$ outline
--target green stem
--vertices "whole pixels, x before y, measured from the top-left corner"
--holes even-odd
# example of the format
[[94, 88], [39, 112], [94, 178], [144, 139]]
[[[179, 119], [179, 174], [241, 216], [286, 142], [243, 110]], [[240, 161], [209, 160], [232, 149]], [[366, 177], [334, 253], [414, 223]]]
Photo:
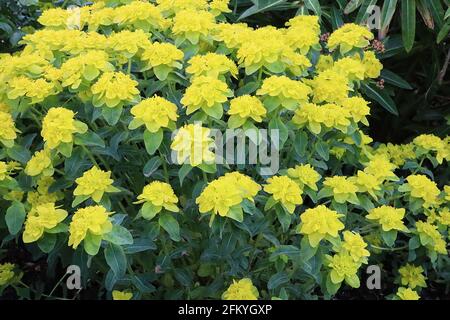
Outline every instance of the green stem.
[[67, 273], [65, 274], [64, 274], [56, 284], [51, 291], [50, 290], [49, 296], [53, 296], [52, 295], [54, 292], [64, 279]]
[[399, 251], [409, 248], [409, 245], [403, 246], [404, 247], [391, 248], [381, 247], [374, 245], [370, 244], [372, 245], [369, 245], [375, 249], [381, 250], [384, 251]]
[[170, 182], [169, 177], [168, 171], [167, 164], [160, 150], [159, 152], [159, 156], [161, 160], [163, 167], [164, 175], [166, 183], [169, 183]]
[[31, 111], [30, 113], [32, 118], [37, 125], [39, 129], [41, 126], [41, 122], [35, 114]]
[[415, 174], [422, 168], [423, 163], [425, 159], [425, 156], [424, 159], [423, 157], [419, 163], [418, 167], [414, 170], [412, 174], [414, 175]]
[[202, 170], [202, 172], [203, 178], [205, 183], [208, 184], [208, 178], [206, 172]]
[[101, 162], [108, 171], [111, 171], [111, 169], [109, 165], [101, 155], [97, 155], [97, 156]]
[[59, 297], [52, 297], [52, 296], [41, 293], [39, 293], [35, 290], [28, 286], [28, 285], [21, 281], [18, 282], [18, 283], [28, 289], [34, 293], [34, 294], [39, 295], [43, 297], [48, 298], [59, 300], [70, 300], [70, 299]]
[[131, 74], [131, 59], [129, 59], [128, 62], [127, 70], [127, 74]]
[[98, 162], [97, 162], [92, 154], [84, 145], [80, 145], [81, 147], [87, 155], [93, 164], [97, 166], [98, 168], [99, 166]]
[[259, 70], [257, 81], [259, 83], [261, 82], [263, 73], [263, 69], [262, 66]]
[[62, 170], [54, 168], [54, 171], [64, 176], [65, 174], [66, 173], [62, 171]]
[[126, 209], [121, 202], [122, 201], [118, 201], [118, 204], [120, 208], [121, 209], [123, 214], [128, 214], [127, 210]]

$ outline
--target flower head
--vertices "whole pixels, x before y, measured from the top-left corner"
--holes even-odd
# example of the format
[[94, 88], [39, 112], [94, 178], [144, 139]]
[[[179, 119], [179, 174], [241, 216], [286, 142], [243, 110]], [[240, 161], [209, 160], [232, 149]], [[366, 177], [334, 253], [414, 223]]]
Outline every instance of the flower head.
[[222, 13], [228, 13], [232, 11], [228, 8], [229, 4], [230, 0], [212, 0], [209, 4], [210, 11], [216, 16]]
[[420, 298], [420, 297], [417, 292], [409, 288], [400, 287], [397, 292], [396, 295], [400, 300], [419, 300]]
[[223, 116], [223, 105], [227, 100], [228, 97], [232, 96], [232, 91], [230, 90], [225, 82], [209, 76], [200, 76], [194, 78], [190, 86], [186, 90], [181, 102], [187, 108], [186, 112], [188, 115], [200, 109], [208, 115], [214, 118], [219, 119]]
[[406, 160], [410, 159], [414, 159], [416, 156], [414, 150], [414, 146], [411, 144], [407, 144], [395, 145], [391, 143], [386, 144], [380, 144], [376, 150], [375, 149], [375, 154], [379, 155], [388, 159], [396, 166], [401, 166], [405, 164]]
[[210, 129], [205, 128], [198, 124], [188, 124], [179, 129], [173, 140], [171, 147], [177, 154], [177, 160], [178, 164], [182, 164], [187, 161], [192, 166], [198, 166], [203, 163], [212, 162], [215, 158], [215, 154], [211, 151], [213, 140], [210, 136]]
[[410, 264], [406, 264], [406, 265], [399, 268], [399, 273], [401, 277], [401, 283], [403, 286], [407, 286], [412, 289], [414, 289], [417, 287], [421, 287], [425, 288], [427, 286], [425, 282], [426, 278], [423, 274], [424, 270], [421, 266], [415, 266]]
[[63, 29], [67, 28], [71, 20], [71, 15], [74, 15], [70, 11], [60, 8], [51, 8], [42, 12], [42, 14], [37, 21], [42, 25], [51, 28], [59, 29]]
[[262, 87], [257, 91], [257, 95], [264, 96], [264, 101], [270, 111], [280, 105], [289, 110], [295, 110], [299, 104], [308, 101], [308, 97], [312, 92], [309, 86], [300, 81], [293, 80], [285, 76], [272, 76], [263, 80]]
[[183, 51], [179, 50], [175, 45], [168, 43], [162, 43], [154, 42], [146, 47], [144, 51], [141, 56], [141, 60], [143, 61], [144, 65], [142, 72], [152, 68], [157, 78], [162, 81], [166, 80], [168, 74], [174, 69], [181, 69], [182, 67], [181, 62], [184, 56]]
[[135, 129], [145, 124], [146, 129], [152, 133], [156, 132], [162, 128], [167, 128], [174, 127], [176, 121], [178, 117], [177, 112], [177, 106], [171, 102], [159, 96], [154, 96], [154, 97], [143, 100], [132, 108], [130, 112], [134, 117], [129, 126], [130, 129]]
[[108, 7], [104, 7], [96, 10], [92, 10], [88, 16], [86, 20], [87, 23], [89, 28], [87, 29], [90, 31], [96, 31], [100, 28], [106, 26], [110, 26], [114, 24], [114, 17], [117, 13], [117, 12], [114, 8]]
[[313, 90], [313, 103], [320, 103], [324, 102], [340, 104], [346, 99], [348, 98], [348, 93], [350, 89], [348, 82], [349, 82], [348, 78], [343, 74], [339, 73], [332, 69], [328, 69], [319, 73], [314, 79], [307, 81], [307, 84], [309, 84]]
[[377, 180], [381, 183], [387, 180], [398, 180], [398, 178], [394, 172], [397, 166], [390, 162], [388, 158], [382, 155], [375, 155], [366, 165], [364, 169], [365, 173], [372, 175], [377, 178]]
[[[364, 56], [362, 60], [362, 63], [365, 69], [365, 78], [370, 78], [374, 79], [379, 77], [383, 68], [383, 66], [376, 56], [374, 52], [372, 51], [364, 51]], [[355, 55], [355, 58], [359, 60], [360, 59], [359, 55]]]
[[110, 108], [113, 108], [118, 106], [122, 106], [135, 100], [139, 93], [137, 88], [138, 82], [134, 80], [129, 76], [120, 72], [107, 72], [102, 75], [95, 84], [90, 88], [93, 95], [93, 102], [94, 106], [99, 107], [105, 105]]
[[113, 181], [110, 177], [112, 172], [106, 172], [96, 167], [92, 167], [91, 169], [83, 173], [83, 176], [76, 179], [77, 186], [74, 191], [74, 196], [87, 196], [92, 198], [95, 202], [99, 203], [103, 197], [104, 193], [115, 192], [119, 190], [113, 186], [112, 187]]
[[140, 1], [132, 1], [128, 4], [115, 8], [113, 16], [114, 20], [120, 27], [125, 27], [143, 30], [147, 32], [154, 30], [164, 30], [168, 27], [170, 23], [163, 15], [160, 8], [148, 2]]
[[442, 164], [443, 160], [450, 156], [450, 150], [447, 146], [443, 140], [436, 136], [431, 134], [423, 134], [413, 139], [413, 144], [422, 149], [435, 152], [438, 163]]
[[[169, 211], [174, 212], [180, 211], [177, 205], [178, 199], [170, 185], [166, 183], [158, 181], [154, 181], [149, 184], [145, 186], [141, 194], [137, 197], [138, 201], [135, 204], [144, 203], [144, 206], [142, 211], [143, 217], [147, 219], [151, 214], [152, 218], [155, 214], [160, 212], [163, 208]], [[147, 208], [145, 204], [150, 204], [152, 208]], [[145, 216], [148, 212], [149, 216]]]
[[9, 283], [14, 279], [16, 275], [14, 271], [15, 267], [16, 267], [14, 264], [10, 263], [4, 263], [0, 264], [0, 286], [3, 286]]
[[257, 300], [259, 296], [258, 290], [253, 284], [250, 278], [245, 278], [237, 281], [233, 280], [233, 282], [225, 292], [223, 293], [222, 298], [224, 300]]
[[240, 66], [244, 68], [247, 75], [252, 74], [263, 67], [272, 73], [278, 74], [288, 70], [297, 76], [302, 75], [312, 65], [307, 57], [295, 51], [295, 48], [291, 47], [283, 31], [271, 26], [267, 26], [255, 30], [251, 30], [244, 33], [242, 41], [237, 52], [237, 56]]
[[329, 275], [331, 280], [335, 284], [339, 284], [344, 281], [352, 287], [357, 288], [361, 285], [358, 277], [357, 272], [359, 268], [359, 264], [348, 254], [344, 253], [338, 253], [331, 257], [326, 255], [329, 261], [327, 265], [331, 270]]
[[302, 189], [305, 185], [313, 190], [318, 191], [317, 184], [321, 177], [320, 174], [316, 171], [314, 169], [309, 163], [304, 165], [298, 165], [293, 168], [289, 168], [287, 172], [288, 176], [299, 184]]
[[318, 72], [320, 73], [321, 72], [332, 68], [334, 64], [334, 61], [332, 56], [330, 55], [320, 55], [320, 56], [315, 67], [317, 71]]
[[83, 208], [76, 211], [73, 216], [69, 228], [69, 240], [68, 245], [76, 249], [81, 242], [85, 239], [88, 233], [95, 236], [102, 236], [112, 230], [112, 224], [109, 219], [110, 212], [109, 214], [104, 207], [100, 206], [88, 206], [90, 207]]
[[35, 152], [31, 159], [28, 162], [24, 170], [27, 175], [32, 176], [36, 176], [42, 173], [45, 176], [49, 176], [53, 175], [54, 170], [52, 164], [52, 162], [49, 151], [46, 149], [39, 151]]
[[339, 47], [342, 54], [344, 54], [354, 48], [363, 48], [369, 46], [369, 40], [372, 40], [374, 37], [367, 27], [357, 25], [352, 23], [348, 23], [333, 32], [330, 36], [328, 40], [328, 48], [332, 51]]
[[339, 74], [345, 75], [349, 81], [359, 81], [364, 80], [365, 76], [365, 71], [366, 71], [365, 67], [362, 62], [351, 57], [344, 57], [334, 62], [332, 70]]
[[308, 209], [300, 215], [301, 222], [299, 226], [299, 232], [307, 236], [309, 242], [312, 247], [317, 247], [322, 240], [329, 236], [333, 238], [337, 237], [340, 230], [344, 229], [344, 224], [338, 219], [343, 216], [343, 215], [329, 209], [323, 205], [316, 206], [318, 207]]
[[358, 169], [357, 175], [349, 179], [357, 186], [358, 190], [358, 192], [362, 192], [362, 193], [366, 192], [370, 194], [374, 199], [378, 198], [376, 194], [376, 192], [380, 191], [381, 189], [381, 184], [379, 180], [374, 176], [363, 171], [359, 170]]
[[344, 241], [342, 245], [343, 251], [348, 253], [356, 263], [367, 263], [367, 259], [370, 255], [370, 252], [366, 249], [367, 243], [363, 239], [360, 234], [349, 231], [344, 231], [343, 233]]
[[324, 182], [324, 186], [330, 188], [333, 194], [335, 201], [339, 203], [344, 203], [350, 200], [355, 197], [358, 190], [357, 186], [348, 178], [343, 176], [334, 176], [332, 177], [327, 177]]
[[112, 293], [113, 300], [131, 300], [133, 296], [133, 293], [131, 292], [123, 291], [113, 290]]
[[424, 201], [423, 206], [425, 207], [434, 206], [439, 204], [439, 199], [438, 199], [440, 192], [435, 182], [430, 180], [427, 176], [423, 175], [411, 175], [407, 177], [407, 188], [409, 189], [411, 197], [421, 199]]
[[319, 39], [320, 29], [319, 20], [317, 16], [307, 16], [299, 15], [289, 20], [285, 25], [289, 27], [286, 31], [286, 39], [288, 43], [292, 48], [297, 49], [303, 54], [307, 54], [311, 48], [316, 48], [319, 44]]
[[73, 133], [83, 133], [87, 131], [87, 126], [84, 124], [74, 119], [75, 114], [72, 110], [66, 109], [62, 107], [58, 107], [49, 109], [48, 113], [44, 118], [42, 124], [42, 129], [41, 134], [47, 146], [51, 149], [57, 148], [59, 144], [64, 143], [69, 143], [73, 141]]
[[299, 127], [307, 126], [310, 131], [318, 135], [324, 129], [329, 130], [336, 129], [346, 134], [347, 129], [350, 124], [350, 112], [342, 107], [331, 103], [319, 106], [312, 103], [304, 103], [295, 112], [292, 122]]
[[150, 35], [146, 33], [143, 30], [139, 29], [135, 31], [123, 30], [119, 32], [115, 32], [108, 36], [104, 45], [112, 60], [116, 60], [118, 63], [123, 64], [127, 63], [129, 60], [135, 57], [139, 57], [144, 51], [147, 47], [151, 45]]
[[264, 187], [264, 191], [272, 195], [273, 199], [277, 202], [281, 203], [291, 215], [294, 211], [296, 206], [302, 204], [303, 200], [301, 196], [303, 192], [297, 183], [293, 180], [287, 176], [275, 176], [268, 179], [267, 183]]
[[246, 199], [254, 203], [254, 198], [259, 191], [261, 190], [261, 186], [252, 179], [246, 175], [242, 174], [238, 172], [227, 172], [223, 178], [227, 182], [234, 185], [239, 192], [242, 199]]
[[370, 113], [370, 109], [368, 106], [368, 102], [362, 98], [360, 97], [349, 97], [351, 98], [344, 99], [342, 102], [342, 107], [350, 112], [350, 114], [354, 122], [356, 123], [360, 122], [368, 126], [369, 125], [368, 121], [366, 117], [371, 114]]
[[201, 76], [208, 76], [218, 78], [228, 73], [232, 76], [236, 77], [238, 73], [238, 69], [235, 63], [230, 59], [227, 56], [215, 53], [208, 53], [204, 55], [196, 55], [191, 58], [188, 62], [189, 66], [186, 68], [186, 72], [190, 74], [194, 77]]
[[197, 44], [201, 38], [206, 38], [210, 31], [214, 27], [215, 23], [214, 15], [207, 11], [201, 10], [186, 9], [178, 12], [173, 19], [173, 26], [172, 31], [175, 36], [183, 40], [187, 39], [192, 44]]
[[68, 214], [65, 210], [56, 208], [54, 203], [46, 203], [44, 204], [40, 204], [32, 208], [30, 212], [28, 213], [23, 234], [23, 239], [24, 243], [29, 243], [34, 242], [40, 239], [46, 230], [49, 230], [55, 227], [66, 218]]
[[221, 216], [227, 216], [241, 221], [242, 217], [235, 215], [236, 211], [235, 209], [240, 210], [236, 206], [242, 203], [245, 198], [253, 201], [253, 198], [260, 189], [260, 186], [248, 177], [237, 172], [229, 173], [209, 183], [196, 200], [196, 202], [199, 206], [199, 211], [202, 213], [212, 212]]
[[242, 126], [249, 118], [256, 122], [262, 122], [262, 118], [266, 116], [266, 110], [264, 106], [261, 101], [257, 98], [249, 95], [245, 95], [232, 99], [230, 102], [230, 108], [228, 112], [230, 116], [228, 123], [230, 128], [236, 128]]
[[372, 209], [366, 217], [368, 219], [377, 221], [381, 226], [383, 231], [397, 230], [405, 232], [409, 232], [407, 228], [404, 224], [403, 219], [405, 215], [405, 208], [396, 208], [389, 206], [382, 205], [384, 206]]
[[420, 239], [421, 244], [425, 246], [428, 250], [436, 252], [442, 254], [448, 254], [446, 247], [446, 243], [439, 231], [437, 226], [432, 224], [428, 222], [420, 221], [416, 221], [416, 229]]
[[89, 84], [99, 76], [103, 72], [110, 72], [114, 70], [113, 65], [108, 61], [109, 57], [106, 52], [97, 50], [90, 50], [68, 60], [62, 64], [59, 77], [62, 87], [68, 87], [73, 90], [77, 90], [84, 83]]
[[49, 82], [42, 78], [35, 80], [24, 76], [20, 76], [12, 79], [8, 84], [9, 88], [7, 92], [7, 97], [12, 100], [16, 100], [20, 97], [25, 97], [29, 98], [30, 104], [34, 104], [39, 103], [43, 101], [48, 97], [57, 93], [58, 90], [54, 82]]
[[16, 129], [14, 121], [10, 113], [4, 111], [0, 111], [0, 141], [4, 146], [8, 147], [12, 147], [14, 143], [14, 139], [16, 139], [18, 130]]
[[252, 29], [244, 23], [232, 23], [234, 24], [226, 23], [220, 23], [214, 27], [214, 31], [213, 38], [218, 41], [223, 42], [228, 49], [236, 49], [240, 47], [242, 43], [244, 43], [251, 35]]

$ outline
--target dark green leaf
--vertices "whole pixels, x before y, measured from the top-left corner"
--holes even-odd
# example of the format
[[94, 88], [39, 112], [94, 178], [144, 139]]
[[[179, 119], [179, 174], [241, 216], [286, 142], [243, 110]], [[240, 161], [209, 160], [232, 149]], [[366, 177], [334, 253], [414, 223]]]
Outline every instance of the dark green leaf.
[[344, 14], [346, 14], [346, 15], [354, 11], [360, 7], [363, 1], [364, 0], [350, 0], [347, 4], [344, 9]]
[[8, 156], [14, 160], [18, 161], [23, 164], [27, 163], [31, 157], [31, 155], [30, 151], [21, 145], [17, 144], [16, 143], [13, 147], [5, 149], [8, 155]]
[[161, 165], [162, 163], [160, 158], [158, 157], [153, 157], [146, 163], [143, 169], [143, 173], [145, 177], [151, 177], [154, 172], [156, 172]]
[[306, 7], [310, 10], [314, 12], [314, 14], [320, 17], [322, 13], [321, 6], [318, 0], [305, 0], [304, 3]]
[[385, 69], [384, 68], [381, 72], [381, 76], [386, 82], [401, 88], [409, 90], [413, 89], [409, 83], [405, 80], [396, 74], [389, 70]]
[[416, 0], [402, 0], [401, 5], [401, 13], [402, 35], [403, 41], [405, 49], [408, 53], [411, 50], [414, 44], [416, 23]]
[[355, 19], [355, 23], [360, 24], [366, 21], [369, 16], [371, 12], [369, 9], [370, 7], [375, 5], [377, 1], [378, 0], [363, 0], [363, 1], [362, 5], [361, 5], [356, 18]]
[[108, 265], [111, 269], [116, 277], [119, 278], [123, 277], [125, 274], [127, 266], [127, 259], [125, 254], [121, 246], [112, 243], [108, 243], [107, 247], [106, 247], [104, 252], [106, 261]]
[[447, 21], [439, 32], [438, 36], [437, 37], [437, 43], [441, 43], [448, 35], [450, 31], [450, 21]]
[[182, 185], [185, 178], [193, 168], [193, 167], [188, 164], [183, 164], [180, 168], [178, 172], [178, 176], [180, 181], [180, 185]]
[[122, 226], [118, 225], [113, 225], [112, 231], [111, 231], [103, 236], [103, 239], [114, 244], [119, 245], [129, 245], [133, 244], [133, 238], [129, 230]]
[[254, 5], [245, 11], [239, 16], [238, 20], [241, 20], [255, 14], [266, 11], [272, 9], [273, 9], [277, 6], [284, 4], [287, 0], [253, 0]]
[[149, 155], [153, 155], [159, 147], [160, 146], [163, 139], [163, 130], [161, 129], [156, 132], [152, 133], [146, 130], [143, 136], [146, 149]]
[[384, 109], [393, 114], [398, 116], [398, 111], [394, 101], [392, 99], [388, 94], [387, 92], [380, 89], [373, 84], [362, 84], [361, 90], [370, 98], [378, 102]]
[[171, 213], [161, 213], [159, 216], [159, 225], [169, 234], [170, 238], [174, 241], [180, 241], [180, 228], [178, 223]]
[[50, 234], [46, 233], [43, 237], [39, 239], [37, 243], [40, 249], [45, 253], [49, 253], [54, 249], [56, 242], [57, 238], [56, 234]]
[[320, 157], [326, 161], [330, 160], [329, 159], [329, 146], [326, 142], [322, 141], [320, 141], [316, 143], [315, 148], [316, 152], [318, 153]]
[[20, 231], [24, 222], [26, 215], [25, 209], [23, 204], [19, 202], [15, 201], [6, 211], [5, 220], [10, 234], [15, 235]]
[[90, 146], [95, 146], [104, 148], [105, 147], [105, 143], [101, 137], [97, 134], [91, 131], [89, 131], [85, 133], [84, 134], [75, 136], [74, 140], [75, 144], [79, 145]]
[[383, 5], [381, 13], [381, 28], [382, 32], [387, 33], [387, 30], [389, 27], [397, 7], [398, 0], [384, 0]]
[[102, 115], [106, 121], [110, 126], [113, 126], [117, 124], [122, 114], [123, 108], [122, 106], [111, 108], [104, 106], [102, 109]]
[[289, 282], [290, 278], [287, 272], [281, 271], [283, 272], [276, 273], [271, 276], [268, 282], [267, 286], [269, 290], [273, 290], [286, 283]]

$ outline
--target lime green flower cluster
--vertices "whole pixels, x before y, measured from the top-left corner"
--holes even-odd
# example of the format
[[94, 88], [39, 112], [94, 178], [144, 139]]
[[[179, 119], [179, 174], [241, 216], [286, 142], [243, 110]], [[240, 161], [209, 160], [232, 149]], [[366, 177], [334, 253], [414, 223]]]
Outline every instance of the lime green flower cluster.
[[9, 263], [3, 263], [1, 264], [0, 265], [0, 288], [14, 283], [20, 281], [20, 279], [22, 275], [22, 273], [20, 273], [16, 272], [17, 267], [15, 264]]
[[249, 177], [237, 172], [231, 172], [209, 183], [196, 200], [196, 202], [199, 206], [200, 213], [213, 213], [213, 218], [215, 214], [217, 214], [223, 217], [227, 217], [242, 222], [243, 220], [243, 214], [242, 207], [239, 205], [245, 200], [254, 201], [254, 198], [261, 188], [261, 187], [250, 178]]

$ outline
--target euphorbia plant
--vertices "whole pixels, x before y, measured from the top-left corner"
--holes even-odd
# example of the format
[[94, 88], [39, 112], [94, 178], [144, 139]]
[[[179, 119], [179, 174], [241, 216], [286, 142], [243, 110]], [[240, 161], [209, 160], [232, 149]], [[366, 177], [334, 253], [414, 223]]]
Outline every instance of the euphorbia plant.
[[[406, 286], [385, 294], [389, 298], [401, 299], [416, 298], [428, 282], [441, 282], [448, 270], [449, 189], [440, 190], [433, 180], [433, 169], [450, 159], [449, 139], [423, 134], [407, 145], [377, 144], [366, 134], [371, 105], [360, 92], [361, 85], [372, 85], [383, 67], [369, 45], [374, 35], [363, 26], [348, 23], [330, 35], [328, 42], [320, 41], [320, 25], [317, 16], [296, 16], [284, 28], [266, 27], [256, 29], [226, 22], [227, 1], [159, 1], [155, 4], [145, 1], [99, 1], [79, 9], [79, 22], [73, 26], [73, 10], [51, 9], [44, 12], [39, 21], [45, 27], [23, 38], [24, 50], [1, 58], [0, 191], [6, 224], [0, 227], [3, 244], [13, 251], [17, 245], [33, 253], [33, 259], [46, 258], [48, 270], [75, 264], [83, 269], [83, 284], [98, 283], [107, 297], [118, 299], [176, 298], [283, 299], [330, 298], [342, 291], [364, 286], [359, 276], [367, 265], [384, 265], [388, 281]], [[275, 172], [262, 171], [263, 161], [248, 163], [215, 157], [220, 139], [211, 135], [213, 131], [223, 134], [240, 127], [258, 145], [263, 139], [263, 130], [269, 129], [277, 133], [275, 150], [281, 167]], [[18, 271], [23, 260], [15, 265], [1, 264], [0, 286], [22, 287]], [[247, 149], [236, 149], [237, 160], [255, 156]], [[426, 271], [427, 279], [416, 284], [409, 275]]]

